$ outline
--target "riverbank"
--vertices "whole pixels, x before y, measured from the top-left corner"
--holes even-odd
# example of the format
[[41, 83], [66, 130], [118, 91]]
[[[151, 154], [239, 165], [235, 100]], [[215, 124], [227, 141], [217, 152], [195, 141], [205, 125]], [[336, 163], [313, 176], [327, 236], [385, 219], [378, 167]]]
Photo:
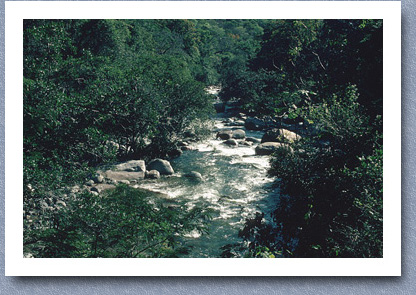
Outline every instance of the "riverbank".
[[[194, 229], [180, 238], [181, 243], [188, 245], [191, 249], [180, 257], [221, 257], [224, 246], [231, 244], [241, 244], [243, 241], [238, 235], [247, 219], [253, 218], [257, 212], [264, 212], [266, 220], [271, 221], [270, 214], [274, 210], [279, 198], [279, 190], [274, 177], [268, 177], [268, 170], [270, 169], [269, 156], [275, 149], [284, 148], [297, 139], [297, 134], [285, 129], [276, 129], [276, 122], [246, 116], [232, 101], [221, 113], [217, 113], [212, 119], [212, 129], [206, 139], [198, 141], [196, 134], [187, 134], [187, 138], [178, 139], [178, 154], [167, 159], [153, 159], [149, 161], [138, 159], [97, 167], [85, 183], [64, 189], [60, 196], [51, 196], [50, 200], [43, 201], [39, 212], [25, 212], [25, 218], [30, 223], [41, 215], [47, 216], [66, 209], [68, 203], [83, 197], [88, 193], [98, 198], [110, 194], [118, 184], [123, 184], [145, 193], [158, 202], [160, 201], [166, 205], [176, 207], [183, 206], [188, 212], [195, 209], [209, 211], [212, 219], [204, 221], [208, 229], [208, 234]], [[207, 91], [215, 95], [220, 91], [216, 88]]]

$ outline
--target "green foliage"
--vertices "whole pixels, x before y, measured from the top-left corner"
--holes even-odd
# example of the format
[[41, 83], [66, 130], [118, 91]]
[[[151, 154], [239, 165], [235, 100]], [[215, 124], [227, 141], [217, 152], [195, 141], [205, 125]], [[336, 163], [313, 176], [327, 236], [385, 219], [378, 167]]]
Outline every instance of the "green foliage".
[[[207, 119], [212, 109], [210, 100], [203, 90], [204, 86], [192, 77], [191, 47], [196, 46], [195, 28], [191, 22], [177, 21], [90, 20], [27, 20], [24, 25], [24, 138], [25, 162], [42, 161], [43, 170], [68, 163], [93, 166], [100, 163], [113, 161], [117, 158], [162, 156], [169, 152], [175, 138], [196, 119]], [[171, 39], [169, 50], [161, 48], [160, 37], [161, 32]], [[109, 141], [117, 143], [121, 149], [109, 149], [107, 145]], [[156, 149], [146, 146], [150, 141]]]
[[[280, 178], [283, 195], [273, 216], [275, 224], [266, 224], [261, 214], [249, 220], [239, 234], [246, 242], [237, 256], [252, 257], [292, 256], [303, 257], [382, 257], [382, 54], [383, 28], [381, 20], [24, 20], [24, 177], [25, 245], [38, 255], [46, 257], [92, 257], [175, 256], [178, 250], [175, 236], [200, 225], [191, 222], [185, 227], [185, 219], [193, 220], [194, 215], [184, 215], [149, 202], [147, 198], [125, 188], [118, 188], [114, 194], [101, 199], [85, 195], [57, 212], [45, 210], [44, 202], [60, 199], [65, 187], [84, 181], [93, 166], [123, 159], [165, 157], [176, 148], [176, 141], [191, 131], [203, 137], [212, 108], [211, 98], [203, 91], [206, 85], [219, 84], [223, 87], [220, 95], [223, 100], [239, 100], [245, 113], [305, 123], [304, 140], [293, 144], [294, 153], [274, 153], [271, 174]], [[230, 246], [224, 252], [227, 257], [235, 255]], [[172, 219], [171, 227], [165, 224], [165, 219]], [[117, 235], [118, 228], [122, 230], [124, 239]], [[130, 223], [122, 221], [124, 217], [132, 219]], [[111, 214], [111, 222], [103, 217]], [[131, 210], [141, 208], [147, 212]]]
[[[117, 188], [99, 197], [86, 193], [79, 195], [77, 199], [58, 211], [50, 214], [48, 226], [40, 228], [28, 229], [25, 236], [25, 251], [30, 253], [37, 257], [69, 257], [73, 258], [92, 257], [134, 258], [139, 257], [176, 257], [179, 252], [187, 251], [186, 245], [182, 244], [179, 240], [181, 236], [194, 230], [203, 233], [208, 233], [204, 222], [209, 216], [205, 211], [199, 208], [188, 210], [183, 206], [168, 207], [150, 193], [124, 186], [118, 186]], [[46, 218], [45, 214], [42, 218]]]
[[[224, 99], [239, 98], [248, 111], [261, 115], [287, 115], [293, 104], [299, 107], [312, 103], [318, 103], [343, 89], [349, 84], [357, 85], [357, 91], [361, 94], [358, 101], [365, 109], [372, 119], [382, 113], [381, 107], [382, 103], [382, 22], [378, 20], [278, 20], [269, 22], [265, 27], [260, 49], [255, 57], [246, 61], [246, 67], [238, 69], [234, 75], [227, 75], [223, 84], [224, 88], [222, 92]], [[264, 109], [264, 100], [273, 101], [273, 105]]]
[[[239, 75], [240, 71], [245, 69], [248, 59], [254, 56], [260, 47], [260, 37], [263, 32], [263, 28], [267, 22], [262, 20], [194, 20], [199, 38], [199, 50], [200, 54], [196, 69], [198, 79], [211, 85], [216, 84], [222, 84], [223, 88], [231, 87], [235, 79], [234, 75]], [[223, 94], [222, 96], [225, 100], [230, 98], [228, 94]]]
[[[193, 22], [179, 20], [24, 20], [24, 33], [24, 186], [25, 234], [31, 242], [37, 237], [49, 244], [55, 239], [61, 240], [49, 247], [45, 256], [76, 255], [77, 243], [83, 243], [78, 231], [73, 233], [69, 225], [56, 227], [54, 219], [64, 222], [66, 214], [75, 216], [63, 209], [58, 217], [44, 210], [50, 202], [62, 199], [65, 188], [85, 181], [92, 168], [98, 165], [134, 157], [148, 160], [155, 157], [165, 157], [175, 147], [175, 143], [188, 128], [198, 129], [197, 122], [203, 127], [213, 109], [211, 99], [204, 91], [205, 86], [194, 78], [195, 58], [198, 58], [198, 35]], [[75, 242], [60, 254], [56, 252], [67, 239]]]
[[350, 155], [341, 155], [328, 151], [317, 150], [311, 153], [306, 157], [299, 152], [295, 153], [291, 158], [282, 160], [275, 158], [273, 168], [273, 173], [282, 178], [282, 187], [285, 194], [281, 199], [278, 208], [273, 215], [283, 241], [280, 248], [293, 251], [297, 257], [382, 257], [382, 149], [374, 149], [374, 155], [358, 158], [358, 165], [352, 169], [341, 165], [349, 160]]
[[[256, 218], [246, 221], [243, 238], [249, 243], [249, 252], [252, 256], [258, 247], [265, 247], [273, 253], [281, 253], [288, 257], [382, 257], [383, 202], [382, 175], [382, 138], [377, 131], [379, 127], [375, 122], [372, 127], [357, 101], [357, 97], [354, 87], [347, 87], [342, 98], [332, 97], [331, 102], [326, 103], [310, 108], [309, 119], [318, 122], [316, 135], [293, 144], [294, 153], [279, 151], [275, 152], [271, 161], [272, 167], [269, 173], [280, 179], [281, 196], [273, 216], [273, 225]], [[325, 141], [321, 140], [325, 133]]]
[[[243, 247], [236, 256], [260, 257], [259, 253], [281, 253], [286, 257], [382, 257], [382, 101], [383, 97], [382, 64], [382, 20], [276, 20], [265, 27], [260, 49], [255, 57], [249, 60], [247, 66], [231, 77], [222, 92], [226, 97], [238, 97], [246, 112], [259, 116], [270, 116], [276, 119], [284, 117], [289, 121], [304, 121], [303, 140], [292, 144], [295, 153], [275, 152], [272, 158], [270, 174], [279, 178], [282, 195], [273, 214], [274, 223], [265, 223], [259, 215], [247, 221], [242, 236], [248, 246], [248, 250]], [[224, 253], [232, 253], [229, 248]]]

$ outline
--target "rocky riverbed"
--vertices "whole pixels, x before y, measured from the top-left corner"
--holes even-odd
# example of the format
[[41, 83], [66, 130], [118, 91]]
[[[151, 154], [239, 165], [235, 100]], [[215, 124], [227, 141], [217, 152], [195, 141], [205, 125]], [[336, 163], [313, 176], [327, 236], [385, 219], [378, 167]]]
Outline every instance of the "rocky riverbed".
[[114, 189], [119, 182], [141, 190], [152, 191], [155, 197], [164, 199], [167, 204], [182, 203], [190, 209], [196, 206], [211, 209], [213, 219], [209, 221], [210, 233], [202, 236], [196, 232], [188, 234], [185, 238], [188, 245], [192, 246], [192, 251], [184, 257], [220, 257], [223, 245], [241, 242], [238, 232], [243, 226], [246, 219], [254, 216], [256, 212], [264, 212], [267, 219], [278, 202], [279, 192], [274, 179], [267, 176], [269, 165], [269, 155], [278, 149], [283, 149], [290, 153], [292, 143], [302, 137], [295, 131], [303, 126], [285, 125], [271, 120], [249, 117], [242, 113], [231, 103], [225, 105], [222, 113], [213, 118], [214, 128], [209, 138], [199, 142], [184, 140], [178, 143], [181, 151], [177, 157], [169, 160], [163, 159], [154, 159], [148, 162], [141, 159], [137, 159], [98, 168], [94, 174], [84, 184], [70, 188], [62, 199], [45, 202], [43, 210], [55, 210], [65, 206], [65, 198], [70, 198], [82, 191], [86, 190], [97, 196], [108, 190]]
[[[118, 164], [106, 171], [101, 171], [102, 175], [107, 186], [113, 181], [127, 181], [135, 188], [153, 191], [170, 204], [177, 202], [186, 204], [189, 209], [197, 206], [211, 209], [214, 218], [210, 222], [210, 235], [201, 235], [196, 232], [188, 234], [185, 238], [188, 245], [192, 245], [193, 249], [186, 257], [218, 257], [221, 253], [221, 247], [227, 244], [240, 242], [238, 232], [243, 226], [246, 219], [254, 216], [256, 212], [265, 212], [268, 219], [279, 198], [278, 187], [274, 185], [275, 179], [267, 176], [267, 172], [269, 168], [269, 154], [278, 148], [290, 149], [290, 143], [298, 138], [295, 133], [283, 129], [253, 130], [245, 127], [241, 122], [246, 122], [245, 118], [231, 117], [220, 113], [214, 120], [215, 127], [209, 139], [199, 142], [183, 142], [186, 147], [181, 156], [169, 161], [157, 160], [161, 165], [156, 167], [138, 160]], [[161, 177], [148, 177], [157, 170]], [[94, 184], [90, 187], [92, 191], [103, 184]], [[232, 124], [237, 121], [237, 125]]]

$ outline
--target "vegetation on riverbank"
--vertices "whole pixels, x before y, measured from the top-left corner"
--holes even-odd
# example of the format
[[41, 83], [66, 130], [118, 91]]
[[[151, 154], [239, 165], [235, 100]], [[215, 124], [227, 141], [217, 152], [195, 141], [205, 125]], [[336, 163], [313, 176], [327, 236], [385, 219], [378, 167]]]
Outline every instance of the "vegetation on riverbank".
[[[248, 116], [269, 120], [288, 128], [294, 127], [302, 133], [302, 139], [290, 144], [290, 152], [279, 150], [272, 155], [270, 175], [278, 179], [282, 194], [273, 214], [274, 223], [265, 223], [261, 213], [248, 221], [239, 234], [248, 243], [235, 247], [227, 246], [223, 256], [270, 257], [382, 257], [382, 158], [382, 104], [383, 100], [382, 21], [378, 20], [24, 20], [24, 244], [26, 252], [39, 257], [175, 257], [186, 248], [177, 238], [192, 230], [207, 231], [204, 224], [207, 212], [199, 208], [189, 212], [180, 206], [168, 208], [152, 201], [148, 194], [122, 186], [99, 197], [69, 189], [89, 179], [96, 166], [129, 159], [169, 158], [177, 155], [180, 141], [186, 137], [208, 134], [205, 123], [213, 113], [213, 97], [204, 90], [208, 85], [221, 85], [220, 98]], [[120, 237], [117, 228], [122, 228], [124, 237]]]
[[[45, 240], [63, 243], [57, 235], [64, 234], [62, 225], [66, 216], [64, 208], [78, 206], [76, 202], [89, 202], [87, 196], [79, 197], [80, 190], [71, 191], [72, 186], [81, 184], [90, 179], [97, 165], [130, 159], [142, 159], [167, 158], [178, 154], [178, 143], [182, 138], [192, 136], [197, 139], [207, 133], [205, 123], [213, 111], [212, 98], [203, 88], [219, 81], [223, 61], [234, 58], [235, 53], [246, 59], [254, 52], [253, 37], [262, 31], [257, 21], [171, 20], [24, 20], [24, 27], [24, 184], [24, 211], [25, 251], [37, 257], [50, 257], [51, 252], [40, 246]], [[46, 211], [61, 211], [51, 221]], [[34, 242], [39, 245], [34, 252]], [[149, 226], [155, 222], [149, 219]]]
[[48, 211], [42, 218], [49, 221], [47, 228], [26, 228], [25, 250], [36, 257], [63, 258], [67, 257], [76, 258], [92, 258], [96, 257], [111, 258], [176, 257], [181, 254], [186, 254], [189, 250], [187, 246], [179, 241], [178, 237], [191, 231], [206, 233], [207, 229], [204, 221], [209, 218], [208, 212], [196, 207], [191, 210], [186, 210], [186, 205], [168, 206], [161, 199], [155, 198], [152, 193], [135, 189], [125, 185], [119, 185], [114, 190], [110, 190], [98, 197], [85, 192], [76, 199], [66, 206], [54, 212]]
[[270, 174], [279, 178], [282, 195], [273, 215], [275, 225], [265, 224], [259, 216], [247, 222], [240, 234], [249, 244], [249, 249], [242, 252], [249, 257], [261, 257], [264, 252], [286, 257], [382, 257], [383, 224], [382, 147], [382, 112], [383, 90], [382, 61], [382, 20], [293, 20], [273, 22], [265, 31], [259, 53], [224, 92], [225, 97], [236, 96], [241, 98], [243, 108], [250, 113], [281, 118], [282, 122], [305, 126], [306, 137], [292, 145], [294, 152], [277, 151], [272, 157]]

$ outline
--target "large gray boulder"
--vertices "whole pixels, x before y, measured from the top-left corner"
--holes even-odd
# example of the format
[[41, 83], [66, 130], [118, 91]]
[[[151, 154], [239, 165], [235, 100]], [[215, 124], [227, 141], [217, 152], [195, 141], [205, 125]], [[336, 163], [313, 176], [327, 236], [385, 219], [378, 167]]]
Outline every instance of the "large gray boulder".
[[174, 171], [169, 162], [169, 161], [161, 159], [153, 159], [148, 163], [147, 167], [149, 171], [152, 170], [157, 170], [162, 175], [171, 175], [175, 172]]
[[110, 183], [116, 183], [120, 182], [124, 180], [132, 181], [136, 181], [140, 179], [143, 179], [145, 175], [145, 172], [141, 171], [131, 171], [133, 172], [127, 171], [118, 171], [108, 170], [104, 172], [103, 173], [103, 174], [106, 178], [110, 180]]
[[301, 136], [289, 130], [281, 128], [281, 129], [274, 128], [270, 130], [269, 130], [263, 135], [261, 143], [268, 142], [283, 142], [290, 143], [295, 141], [301, 139]]
[[141, 160], [131, 160], [126, 162], [125, 162], [115, 165], [114, 168], [115, 171], [120, 171], [139, 172], [146, 172], [145, 161]]
[[242, 129], [235, 129], [237, 130], [233, 130], [232, 134], [232, 138], [237, 139], [244, 139], [245, 137], [245, 131]]
[[286, 143], [274, 142], [266, 142], [258, 145], [255, 149], [256, 154], [259, 155], [269, 155], [280, 149], [284, 149], [288, 151], [289, 152], [293, 152], [292, 148], [287, 144]]

